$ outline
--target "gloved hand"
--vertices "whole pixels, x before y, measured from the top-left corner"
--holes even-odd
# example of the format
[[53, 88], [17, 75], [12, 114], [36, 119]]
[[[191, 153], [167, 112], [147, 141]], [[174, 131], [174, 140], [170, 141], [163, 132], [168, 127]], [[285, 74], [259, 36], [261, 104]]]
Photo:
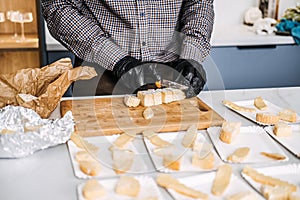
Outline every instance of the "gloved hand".
[[188, 86], [188, 91], [187, 89], [186, 96], [189, 97], [193, 97], [199, 94], [202, 90], [206, 82], [206, 74], [201, 64], [196, 61], [189, 59], [190, 60], [184, 59], [179, 59], [177, 60], [172, 62], [171, 65], [175, 70], [179, 72], [179, 74], [174, 78], [176, 83], [177, 82], [181, 84]]
[[160, 76], [158, 72], [156, 70], [156, 65], [152, 63], [143, 63], [140, 61], [130, 56], [127, 56], [117, 62], [113, 69], [113, 73], [118, 80], [118, 82], [114, 89], [119, 92], [122, 90], [122, 93], [135, 93], [140, 87], [150, 83], [154, 83], [159, 80], [160, 80]]
[[113, 74], [118, 78], [116, 79], [120, 79], [122, 76], [133, 68], [142, 64], [142, 62], [130, 56], [127, 56], [123, 58], [116, 63], [113, 69]]

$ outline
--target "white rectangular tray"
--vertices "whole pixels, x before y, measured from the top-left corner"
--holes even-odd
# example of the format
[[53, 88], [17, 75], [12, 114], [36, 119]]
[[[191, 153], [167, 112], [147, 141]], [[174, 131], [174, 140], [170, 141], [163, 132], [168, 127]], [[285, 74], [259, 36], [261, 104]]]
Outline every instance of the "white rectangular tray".
[[[225, 191], [223, 195], [219, 197], [215, 196], [211, 193], [211, 189], [216, 172], [210, 172], [208, 173], [204, 173], [199, 175], [191, 176], [187, 177], [177, 178], [177, 180], [185, 185], [194, 189], [202, 192], [208, 195], [210, 200], [225, 199], [226, 196], [235, 194], [235, 193], [248, 191], [253, 193], [257, 198], [257, 200], [261, 200], [264, 199], [245, 182], [245, 181], [233, 174], [232, 174], [229, 186], [228, 187]], [[172, 195], [175, 200], [190, 200], [195, 199], [182, 195], [171, 189], [168, 189], [168, 192]]]
[[[138, 199], [142, 199], [148, 197], [158, 197], [158, 200], [163, 200], [163, 198], [161, 192], [160, 192], [158, 187], [154, 180], [150, 177], [146, 176], [134, 176], [134, 178], [138, 180], [140, 184], [141, 185], [139, 194], [137, 198]], [[131, 200], [134, 198], [127, 196], [115, 194], [115, 187], [119, 179], [118, 178], [114, 178], [112, 179], [98, 180], [98, 181], [104, 188], [106, 192], [105, 196], [100, 200]], [[80, 200], [87, 200], [83, 197], [82, 193], [82, 190], [85, 183], [82, 183], [77, 186], [77, 190], [78, 198]]]
[[[249, 126], [247, 127], [241, 127], [240, 133], [231, 144], [223, 143], [219, 138], [221, 127], [211, 127], [207, 129], [209, 135], [218, 153], [223, 161], [230, 163], [226, 158], [233, 153], [237, 148], [244, 147], [250, 147], [250, 153], [247, 159], [241, 163], [253, 164], [256, 163], [270, 163], [286, 161], [289, 159], [284, 153], [278, 144], [277, 145], [264, 130], [262, 127], [256, 126]], [[260, 152], [277, 153], [285, 156], [287, 158], [284, 160], [274, 160], [266, 157], [260, 154]]]
[[[255, 112], [244, 112], [236, 110], [226, 105], [225, 106], [236, 112], [241, 115], [250, 120], [260, 125], [269, 125], [271, 124], [266, 124], [256, 121], [256, 114], [259, 113], [268, 113], [276, 115], [282, 110], [285, 109], [272, 103], [264, 99], [264, 101], [268, 107], [265, 111], [262, 111], [258, 109], [254, 106], [254, 99], [250, 100], [234, 101], [233, 103], [237, 104], [238, 106], [242, 106], [250, 108], [253, 108], [257, 111]], [[297, 115], [297, 122], [300, 122], [300, 118], [298, 114]]]
[[[276, 178], [278, 178], [283, 181], [286, 181], [297, 186], [298, 186], [297, 192], [293, 193], [294, 194], [298, 196], [300, 195], [300, 189], [299, 191], [300, 181], [300, 164], [289, 164], [287, 165], [277, 166], [269, 167], [257, 168], [253, 168], [256, 170], [260, 173], [262, 173], [265, 175], [270, 176]], [[242, 177], [254, 188], [255, 188], [259, 193], [262, 185], [261, 183], [256, 182], [248, 176], [242, 172], [241, 173]]]
[[[96, 178], [105, 178], [117, 176], [115, 172], [112, 167], [113, 162], [112, 158], [112, 154], [109, 148], [113, 142], [119, 135], [113, 135], [111, 136], [103, 136], [91, 137], [83, 138], [87, 141], [98, 147], [99, 149], [98, 153], [95, 155], [93, 155], [101, 165], [101, 170], [97, 177], [93, 177]], [[76, 152], [84, 150], [79, 148], [70, 140], [67, 144], [68, 146], [69, 152], [71, 159], [75, 176], [79, 178], [89, 178], [91, 177], [85, 174], [80, 170], [79, 165], [75, 158]], [[127, 148], [128, 149], [132, 150], [136, 155], [135, 156], [134, 162], [131, 168], [128, 172], [129, 173], [133, 173], [144, 172], [148, 169], [146, 165], [143, 160], [143, 154], [140, 154], [132, 143], [130, 143]]]
[[[181, 131], [182, 132], [176, 132], [162, 133], [158, 134], [159, 137], [175, 145], [181, 150], [183, 155], [184, 155], [182, 159], [181, 168], [179, 172], [194, 172], [192, 171], [205, 172], [215, 170], [219, 165], [223, 164], [212, 146], [212, 153], [213, 151], [215, 161], [215, 165], [213, 169], [207, 170], [198, 168], [193, 166], [191, 162], [192, 160], [193, 153], [192, 149], [188, 148], [184, 148], [181, 144], [181, 142], [184, 136], [185, 132]], [[170, 172], [178, 172], [167, 168], [163, 166], [163, 161], [162, 157], [158, 156], [153, 153], [153, 150], [157, 147], [150, 143], [149, 139], [144, 138], [144, 141], [149, 154], [157, 171], [169, 173]], [[198, 130], [198, 133], [196, 141], [202, 142], [206, 142], [210, 144], [211, 144], [210, 140], [205, 130]]]
[[273, 131], [274, 127], [274, 126], [265, 127], [265, 130], [277, 141], [282, 145], [296, 156], [299, 158], [300, 158], [300, 144], [299, 146], [300, 138], [300, 124], [293, 124], [295, 125], [291, 125], [292, 129], [292, 135], [288, 137], [279, 137], [275, 135]]

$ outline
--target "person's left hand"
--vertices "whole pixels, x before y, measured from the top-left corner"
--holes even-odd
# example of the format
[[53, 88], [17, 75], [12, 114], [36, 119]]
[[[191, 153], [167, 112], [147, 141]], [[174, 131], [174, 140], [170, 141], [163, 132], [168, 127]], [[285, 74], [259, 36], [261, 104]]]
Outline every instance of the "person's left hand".
[[175, 81], [181, 84], [188, 86], [188, 90], [186, 93], [187, 97], [193, 97], [199, 94], [202, 90], [206, 82], [206, 74], [201, 64], [196, 61], [192, 60], [183, 59], [179, 59], [177, 60], [172, 62], [171, 65], [175, 70], [179, 72], [178, 78], [177, 76], [175, 80]]

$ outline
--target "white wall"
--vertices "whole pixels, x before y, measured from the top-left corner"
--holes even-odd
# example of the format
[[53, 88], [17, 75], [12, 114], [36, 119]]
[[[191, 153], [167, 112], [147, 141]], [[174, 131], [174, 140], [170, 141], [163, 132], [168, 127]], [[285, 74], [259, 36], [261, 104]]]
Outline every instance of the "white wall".
[[[243, 17], [246, 10], [251, 7], [254, 6], [258, 7], [259, 1], [260, 0], [214, 0], [215, 4], [215, 25], [218, 26], [224, 24], [229, 25], [233, 25], [242, 24], [243, 22]], [[291, 7], [295, 7], [297, 2], [300, 2], [300, 0], [280, 0], [279, 9], [279, 18], [281, 18], [283, 14], [286, 9]]]

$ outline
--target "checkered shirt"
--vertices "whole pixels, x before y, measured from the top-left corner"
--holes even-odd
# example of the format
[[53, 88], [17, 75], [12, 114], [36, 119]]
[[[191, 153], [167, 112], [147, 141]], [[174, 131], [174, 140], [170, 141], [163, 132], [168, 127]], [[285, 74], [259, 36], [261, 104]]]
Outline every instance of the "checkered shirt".
[[201, 62], [208, 54], [211, 47], [210, 41], [214, 17], [213, 4], [213, 0], [42, 0], [42, 5], [43, 15], [47, 23], [51, 35], [59, 41], [68, 49], [80, 58], [90, 62], [95, 62], [107, 69], [112, 70], [114, 65], [122, 58], [126, 56], [132, 56], [142, 61], [167, 62], [180, 58], [191, 59]]

